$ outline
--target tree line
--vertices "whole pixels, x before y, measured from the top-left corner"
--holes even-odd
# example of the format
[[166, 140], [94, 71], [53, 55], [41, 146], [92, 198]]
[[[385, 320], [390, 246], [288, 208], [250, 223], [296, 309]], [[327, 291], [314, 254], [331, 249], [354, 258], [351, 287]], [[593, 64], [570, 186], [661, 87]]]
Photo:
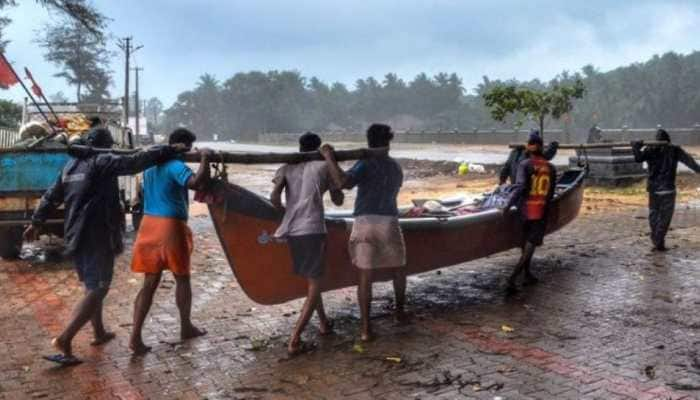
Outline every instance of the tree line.
[[547, 120], [545, 128], [589, 129], [594, 124], [605, 128], [666, 126], [671, 127], [690, 126], [700, 122], [700, 51], [685, 55], [670, 52], [642, 62], [603, 72], [588, 64], [576, 73], [563, 72], [550, 81], [492, 80], [485, 76], [474, 90], [466, 90], [461, 77], [454, 73], [440, 73], [432, 76], [422, 73], [409, 81], [405, 81], [392, 72], [379, 79], [372, 77], [357, 80], [351, 89], [339, 82], [327, 83], [313, 77], [307, 78], [297, 71], [240, 72], [221, 82], [210, 74], [202, 75], [192, 89], [179, 94], [174, 104], [165, 110], [156, 128], [164, 133], [178, 126], [187, 126], [207, 138], [217, 133], [219, 138], [250, 140], [266, 132], [337, 131], [361, 131], [371, 122], [388, 122], [398, 130], [427, 131], [472, 131], [476, 129], [508, 129], [521, 126], [536, 128], [540, 121], [511, 117], [495, 122], [483, 98], [496, 87], [515, 86], [543, 92], [557, 87], [577, 85], [580, 80], [585, 88], [582, 98], [573, 100], [573, 110], [557, 119]]

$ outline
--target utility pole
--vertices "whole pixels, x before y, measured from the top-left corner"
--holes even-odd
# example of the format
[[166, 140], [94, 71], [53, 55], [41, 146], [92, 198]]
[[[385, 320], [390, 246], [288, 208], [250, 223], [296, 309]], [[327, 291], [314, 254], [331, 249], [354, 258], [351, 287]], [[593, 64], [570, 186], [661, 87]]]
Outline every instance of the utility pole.
[[135, 130], [136, 137], [138, 138], [140, 133], [140, 107], [141, 105], [139, 99], [139, 72], [144, 69], [140, 67], [136, 67], [132, 69], [135, 73], [135, 117], [136, 121]]
[[129, 87], [130, 65], [130, 59], [132, 54], [139, 49], [144, 47], [140, 45], [134, 48], [132, 42], [134, 37], [128, 36], [118, 41], [118, 46], [124, 51], [125, 55], [125, 78], [124, 97], [123, 101], [124, 113], [124, 128], [128, 127], [129, 119]]

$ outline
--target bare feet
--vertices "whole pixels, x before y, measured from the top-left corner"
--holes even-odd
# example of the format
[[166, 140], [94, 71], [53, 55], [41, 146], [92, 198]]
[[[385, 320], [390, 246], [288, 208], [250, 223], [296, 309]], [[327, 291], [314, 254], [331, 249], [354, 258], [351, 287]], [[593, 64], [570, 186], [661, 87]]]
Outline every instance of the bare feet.
[[365, 331], [367, 332], [361, 332], [360, 337], [361, 342], [366, 342], [364, 343], [371, 342], [374, 338], [371, 332], [369, 331]]
[[403, 310], [404, 309], [397, 309], [394, 315], [394, 320], [397, 325], [405, 325], [410, 324], [411, 320], [411, 315]]
[[539, 281], [540, 280], [533, 275], [531, 274], [526, 274], [524, 278], [523, 285], [525, 286], [529, 286], [537, 284]]
[[295, 341], [290, 341], [287, 351], [289, 358], [294, 357], [306, 353], [313, 351], [317, 347], [315, 343], [309, 343], [299, 340]]
[[518, 292], [518, 288], [515, 283], [511, 282], [509, 282], [505, 290], [506, 291], [506, 295], [513, 295], [517, 293]]
[[333, 321], [331, 321], [327, 320], [325, 323], [321, 323], [319, 327], [319, 333], [321, 336], [325, 336], [330, 335], [334, 333], [333, 328]]
[[109, 342], [115, 338], [116, 337], [115, 333], [111, 332], [105, 332], [99, 336], [95, 337], [95, 339], [89, 344], [92, 346], [100, 346]]
[[151, 351], [152, 348], [150, 346], [146, 346], [141, 340], [136, 340], [132, 339], [128, 347], [134, 354], [135, 355], [142, 355], [147, 353]]
[[200, 329], [195, 326], [191, 324], [188, 328], [182, 328], [181, 331], [181, 339], [183, 340], [187, 340], [202, 336], [203, 336], [208, 332], [204, 329]]
[[55, 349], [67, 356], [72, 356], [72, 350], [71, 345], [72, 344], [61, 341], [59, 337], [55, 337], [57, 338], [52, 339], [51, 344]]

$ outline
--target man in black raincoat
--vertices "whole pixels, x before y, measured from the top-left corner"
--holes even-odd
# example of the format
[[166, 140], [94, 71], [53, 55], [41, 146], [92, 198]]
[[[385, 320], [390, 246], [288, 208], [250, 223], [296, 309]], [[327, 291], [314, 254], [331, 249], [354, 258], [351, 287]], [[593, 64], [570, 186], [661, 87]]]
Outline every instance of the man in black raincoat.
[[655, 140], [670, 142], [664, 146], [647, 146], [642, 150], [643, 142], [639, 141], [632, 142], [632, 147], [636, 163], [646, 162], [648, 175], [647, 190], [649, 194], [649, 221], [651, 232], [651, 238], [655, 251], [666, 251], [665, 237], [671, 222], [675, 207], [676, 193], [676, 187], [675, 182], [678, 163], [680, 161], [696, 173], [700, 173], [700, 165], [687, 153], [680, 146], [672, 145], [669, 134], [664, 129], [658, 129]]
[[[50, 214], [61, 204], [65, 204], [64, 235], [66, 254], [73, 257], [78, 276], [86, 288], [86, 294], [76, 307], [71, 320], [62, 333], [52, 341], [52, 346], [62, 354], [44, 357], [48, 360], [66, 365], [73, 365], [81, 362], [72, 353], [71, 341], [77, 333], [89, 320], [92, 324], [95, 338], [92, 345], [100, 345], [114, 338], [114, 334], [105, 329], [102, 319], [103, 302], [111, 284], [115, 257], [123, 251], [123, 212], [119, 199], [118, 176], [131, 175], [168, 160], [184, 149], [177, 146], [161, 146], [129, 155], [99, 154], [90, 150], [71, 150], [73, 158], [67, 163], [55, 182], [43, 196], [33, 215], [32, 224], [25, 230], [25, 239], [35, 240], [40, 228]], [[114, 143], [110, 132], [103, 128], [95, 128], [88, 134], [87, 145], [96, 148], [111, 148]]]
[[[511, 152], [506, 162], [502, 168], [499, 175], [499, 184], [503, 185], [510, 179], [511, 185], [516, 183], [518, 168], [520, 164], [524, 159], [528, 158], [528, 154], [525, 147], [516, 147]], [[559, 144], [557, 141], [552, 141], [549, 146], [546, 147], [542, 153], [542, 156], [547, 160], [552, 160], [556, 155]], [[542, 136], [538, 130], [532, 130], [531, 135]]]

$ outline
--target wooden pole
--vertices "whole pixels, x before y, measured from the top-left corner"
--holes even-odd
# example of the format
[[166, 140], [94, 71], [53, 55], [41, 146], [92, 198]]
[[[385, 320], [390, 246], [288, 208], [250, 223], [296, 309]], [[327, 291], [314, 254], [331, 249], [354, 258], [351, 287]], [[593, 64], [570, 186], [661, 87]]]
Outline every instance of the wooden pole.
[[[214, 151], [209, 160], [211, 163], [238, 164], [275, 164], [288, 163], [292, 164], [309, 161], [317, 161], [324, 160], [319, 151], [307, 152], [285, 153], [242, 153], [218, 151]], [[335, 150], [335, 156], [337, 161], [346, 161], [370, 158], [386, 155], [388, 152], [388, 148], [360, 148], [362, 149], [344, 150]], [[73, 145], [69, 147], [79, 151], [91, 151], [97, 153], [101, 153], [124, 154], [125, 155], [137, 153], [142, 150], [137, 149], [133, 150], [117, 149], [102, 149], [92, 148], [88, 146]], [[193, 163], [199, 162], [202, 156], [197, 152], [189, 152], [184, 154], [185, 161]]]
[[[0, 53], [0, 55], [13, 74], [33, 103], [39, 112], [43, 117], [49, 126], [52, 131], [50, 136], [54, 136], [58, 133], [54, 126], [51, 123], [48, 117], [41, 108], [34, 97], [16, 72], [14, 68], [5, 57], [4, 53]], [[39, 139], [28, 146], [30, 148], [36, 145], [36, 143], [42, 141]]]
[[[600, 143], [570, 144], [561, 144], [557, 147], [560, 149], [584, 149], [607, 148], [618, 148], [631, 147], [633, 142], [602, 142]], [[661, 141], [639, 141], [645, 146], [662, 146], [669, 145], [671, 142]], [[508, 148], [523, 148], [527, 146], [521, 143], [511, 143]]]

